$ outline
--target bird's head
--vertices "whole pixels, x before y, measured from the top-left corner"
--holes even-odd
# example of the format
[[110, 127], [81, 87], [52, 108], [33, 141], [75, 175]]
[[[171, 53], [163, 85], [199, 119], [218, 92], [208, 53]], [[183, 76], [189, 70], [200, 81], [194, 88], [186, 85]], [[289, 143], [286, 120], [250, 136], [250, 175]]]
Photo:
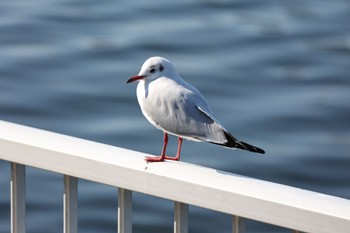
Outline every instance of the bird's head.
[[148, 59], [147, 59], [142, 66], [140, 71], [138, 75], [132, 77], [126, 82], [128, 83], [141, 80], [146, 80], [151, 81], [168, 74], [176, 73], [174, 68], [170, 61], [162, 57], [152, 57]]

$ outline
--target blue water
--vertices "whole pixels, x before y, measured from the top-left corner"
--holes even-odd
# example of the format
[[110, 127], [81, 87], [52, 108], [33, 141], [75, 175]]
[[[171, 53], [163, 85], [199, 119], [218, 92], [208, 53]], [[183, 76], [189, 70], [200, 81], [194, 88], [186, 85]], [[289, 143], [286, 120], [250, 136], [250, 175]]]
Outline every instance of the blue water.
[[[126, 80], [137, 73], [144, 60], [151, 56], [160, 55], [170, 59], [184, 79], [196, 86], [206, 97], [218, 119], [238, 138], [265, 149], [268, 156], [259, 156], [246, 152], [229, 150], [213, 145], [185, 141], [183, 148], [183, 161], [350, 199], [350, 78], [350, 2], [345, 0], [321, 1], [317, 0], [301, 1], [245, 1], [157, 1], [20, 0], [0, 2], [0, 119], [118, 146], [155, 154], [160, 152], [163, 133], [152, 127], [142, 116], [137, 103], [134, 84], [126, 85]], [[62, 232], [62, 176], [28, 167], [28, 208], [27, 229], [31, 233]], [[116, 232], [116, 192], [114, 188], [86, 181], [79, 181], [79, 232]], [[172, 232], [172, 202], [141, 194], [134, 193], [134, 232]], [[230, 216], [197, 207], [190, 207], [190, 232], [230, 232]], [[9, 232], [9, 163], [0, 161], [0, 233]], [[249, 232], [288, 232], [284, 229], [248, 221]], [[175, 152], [177, 140], [171, 136], [169, 150]]]

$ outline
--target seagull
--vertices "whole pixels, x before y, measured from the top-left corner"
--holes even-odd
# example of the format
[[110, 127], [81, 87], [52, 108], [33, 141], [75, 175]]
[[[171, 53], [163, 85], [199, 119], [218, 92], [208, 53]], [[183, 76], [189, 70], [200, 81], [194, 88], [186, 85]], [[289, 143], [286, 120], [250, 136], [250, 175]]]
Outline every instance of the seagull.
[[[165, 159], [179, 161], [183, 139], [201, 142], [206, 142], [230, 148], [236, 148], [252, 152], [264, 154], [264, 150], [244, 142], [238, 140], [227, 131], [217, 119], [210, 108], [202, 94], [196, 88], [185, 81], [181, 78], [170, 61], [162, 57], [156, 56], [146, 60], [142, 66], [139, 74], [128, 79], [126, 83], [138, 81], [137, 90], [137, 99], [143, 114], [152, 125], [164, 132], [163, 145], [160, 156], [148, 156], [144, 158], [148, 162], [163, 162]], [[177, 153], [175, 157], [170, 157], [165, 155], [168, 142], [168, 133], [178, 137], [178, 142]]]

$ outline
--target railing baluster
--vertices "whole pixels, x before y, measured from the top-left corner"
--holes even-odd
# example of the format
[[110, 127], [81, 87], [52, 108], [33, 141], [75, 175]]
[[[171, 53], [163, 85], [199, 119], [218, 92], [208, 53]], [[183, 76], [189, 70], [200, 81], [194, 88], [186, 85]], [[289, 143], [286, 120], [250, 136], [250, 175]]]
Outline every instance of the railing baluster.
[[26, 201], [26, 183], [25, 170], [25, 166], [20, 164], [14, 163], [12, 161], [11, 166], [11, 195], [11, 233], [25, 233], [25, 229]]
[[232, 233], [246, 233], [246, 219], [238, 216], [233, 216], [233, 220], [232, 222], [233, 224], [232, 229]]
[[188, 233], [188, 204], [183, 203], [179, 202], [175, 202], [174, 205], [174, 233]]
[[132, 231], [132, 191], [120, 188], [118, 188], [118, 233], [131, 233]]
[[64, 233], [77, 233], [78, 229], [77, 207], [78, 191], [78, 180], [77, 178], [66, 175], [64, 175], [64, 193], [63, 202], [64, 202], [63, 206], [64, 217], [63, 215], [64, 221]]

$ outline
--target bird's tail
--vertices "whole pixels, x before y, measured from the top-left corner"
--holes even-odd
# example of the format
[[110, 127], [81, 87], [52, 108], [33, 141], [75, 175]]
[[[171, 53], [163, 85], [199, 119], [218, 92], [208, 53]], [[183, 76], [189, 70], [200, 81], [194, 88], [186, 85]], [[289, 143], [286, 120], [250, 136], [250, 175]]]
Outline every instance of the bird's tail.
[[265, 154], [265, 151], [262, 149], [249, 144], [242, 141], [239, 141], [229, 133], [225, 131], [226, 132], [224, 132], [227, 139], [228, 140], [227, 143], [226, 143], [222, 145], [227, 147], [234, 148], [238, 148], [244, 150], [246, 150], [252, 152], [258, 153]]

